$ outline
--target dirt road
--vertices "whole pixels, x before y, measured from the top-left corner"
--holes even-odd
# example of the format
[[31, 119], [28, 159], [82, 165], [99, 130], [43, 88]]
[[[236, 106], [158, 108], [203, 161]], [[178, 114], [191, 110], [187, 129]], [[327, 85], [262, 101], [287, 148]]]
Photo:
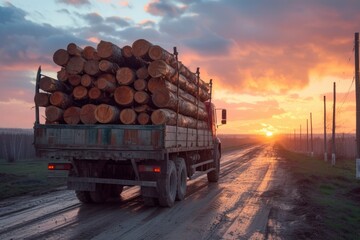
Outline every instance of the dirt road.
[[173, 208], [144, 207], [138, 187], [132, 187], [124, 190], [120, 200], [114, 200], [102, 205], [81, 205], [72, 191], [62, 190], [41, 196], [33, 197], [27, 196], [0, 202], [0, 239], [252, 239], [281, 239], [285, 237], [284, 212], [279, 211], [292, 207], [285, 201], [279, 202], [279, 196], [293, 193], [286, 183], [286, 173], [278, 165], [278, 159], [271, 145], [249, 146], [223, 154], [221, 163], [220, 180], [215, 184], [208, 184], [206, 175], [188, 182], [188, 191], [185, 201], [177, 202]]

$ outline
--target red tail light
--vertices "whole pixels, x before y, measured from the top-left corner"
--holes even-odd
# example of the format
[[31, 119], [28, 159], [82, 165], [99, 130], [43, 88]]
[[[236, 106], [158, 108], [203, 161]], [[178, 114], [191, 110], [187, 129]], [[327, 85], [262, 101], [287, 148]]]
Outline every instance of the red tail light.
[[72, 168], [72, 164], [70, 163], [48, 163], [48, 170], [71, 170]]
[[153, 166], [143, 165], [139, 165], [139, 172], [149, 172], [160, 173], [161, 171], [161, 170], [160, 166]]

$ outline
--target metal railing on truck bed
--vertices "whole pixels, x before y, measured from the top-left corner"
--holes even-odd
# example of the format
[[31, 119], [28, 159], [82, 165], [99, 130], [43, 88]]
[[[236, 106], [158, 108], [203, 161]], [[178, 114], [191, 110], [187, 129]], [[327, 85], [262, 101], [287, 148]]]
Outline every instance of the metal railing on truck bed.
[[159, 125], [51, 125], [35, 124], [34, 128], [35, 136], [35, 148], [39, 157], [66, 159], [76, 158], [77, 159], [115, 160], [136, 159], [153, 159], [160, 160], [165, 159], [165, 154], [175, 152], [192, 151], [206, 149], [211, 149], [213, 145], [212, 135], [210, 130], [198, 130], [173, 126]]

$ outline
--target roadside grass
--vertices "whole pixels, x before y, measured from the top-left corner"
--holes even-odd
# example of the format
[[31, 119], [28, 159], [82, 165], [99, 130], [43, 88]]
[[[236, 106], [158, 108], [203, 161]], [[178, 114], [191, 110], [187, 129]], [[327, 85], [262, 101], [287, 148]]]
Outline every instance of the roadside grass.
[[283, 157], [290, 166], [290, 170], [301, 192], [309, 202], [305, 204], [312, 206], [308, 209], [314, 209], [316, 218], [312, 219], [313, 223], [320, 223], [323, 227], [324, 239], [360, 239], [360, 180], [355, 179], [355, 169], [356, 171], [355, 159], [351, 160], [347, 160], [337, 159], [335, 166], [331, 166], [331, 160], [326, 162], [321, 158], [311, 157], [301, 154], [288, 151], [279, 146], [278, 149], [279, 154]]
[[64, 185], [65, 181], [61, 179], [48, 178], [47, 161], [32, 160], [20, 161], [12, 163], [8, 163], [4, 160], [0, 160], [0, 200], [11, 197], [19, 196], [25, 194], [29, 193], [35, 195], [37, 195], [52, 191], [58, 187]]

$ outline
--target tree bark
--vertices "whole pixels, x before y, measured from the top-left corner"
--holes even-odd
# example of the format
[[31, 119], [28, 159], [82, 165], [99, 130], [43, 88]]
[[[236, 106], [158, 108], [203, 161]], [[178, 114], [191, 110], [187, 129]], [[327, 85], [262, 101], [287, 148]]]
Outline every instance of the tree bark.
[[137, 116], [136, 112], [131, 108], [125, 108], [127, 109], [123, 109], [120, 113], [120, 121], [124, 124], [128, 125], [130, 124], [134, 124], [136, 122]]
[[114, 99], [116, 102], [117, 103], [122, 106], [128, 106], [133, 104], [134, 100], [134, 91], [131, 87], [127, 86], [119, 86], [121, 87], [117, 87], [114, 93]]
[[119, 68], [119, 66], [115, 63], [113, 63], [107, 60], [101, 60], [99, 63], [99, 69], [104, 72], [113, 74], [117, 74], [116, 73]]
[[95, 117], [98, 122], [103, 123], [113, 123], [119, 121], [119, 110], [117, 107], [106, 104], [101, 104], [97, 106], [95, 112]]
[[134, 89], [138, 91], [143, 91], [147, 89], [147, 81], [143, 79], [138, 79], [134, 81]]
[[46, 107], [45, 111], [46, 121], [51, 123], [61, 121], [63, 120], [63, 116], [64, 110], [58, 107], [54, 106], [51, 105], [51, 106]]
[[64, 49], [58, 49], [53, 55], [53, 59], [54, 63], [58, 65], [63, 67], [66, 66], [70, 58], [69, 53]]
[[138, 114], [137, 119], [138, 123], [142, 125], [146, 125], [150, 123], [150, 117], [148, 113], [142, 112]]
[[97, 121], [95, 117], [95, 110], [97, 106], [93, 104], [87, 104], [81, 107], [80, 115], [80, 119], [82, 123], [87, 124], [95, 124]]
[[103, 41], [99, 41], [101, 42], [97, 45], [97, 50], [98, 56], [104, 59], [106, 59], [119, 65], [120, 66], [122, 66], [124, 62], [124, 60], [121, 53], [121, 48], [110, 42]]
[[121, 67], [123, 68], [118, 69], [116, 75], [117, 82], [121, 85], [129, 85], [133, 83], [136, 77], [135, 71], [130, 68], [126, 67]]
[[76, 43], [69, 43], [67, 47], [67, 51], [70, 55], [74, 56], [78, 56], [78, 57], [82, 56], [83, 49], [75, 44]]
[[68, 108], [64, 111], [63, 117], [65, 122], [68, 124], [76, 125], [77, 124], [80, 122], [80, 116], [81, 108], [73, 106]]
[[75, 87], [73, 90], [73, 95], [76, 100], [80, 100], [88, 98], [88, 92], [87, 88], [84, 88], [86, 87], [80, 85], [80, 86]]
[[166, 63], [165, 61], [161, 60], [157, 60], [152, 62], [151, 62], [148, 67], [148, 71], [151, 77], [165, 77], [171, 79], [176, 73], [175, 69], [167, 64]]
[[96, 76], [96, 75], [100, 74], [99, 63], [99, 61], [95, 60], [89, 60], [85, 62], [84, 67], [84, 72], [87, 74], [92, 76]]
[[72, 56], [74, 57], [71, 57], [66, 66], [66, 71], [70, 74], [82, 74], [84, 69], [84, 67], [86, 60], [81, 57], [76, 56]]
[[53, 105], [61, 108], [64, 109], [68, 108], [72, 104], [72, 100], [70, 96], [60, 91], [56, 91], [50, 95], [50, 103]]
[[51, 93], [57, 91], [64, 91], [66, 90], [65, 85], [64, 85], [59, 81], [46, 76], [44, 76], [40, 79], [39, 84], [40, 89], [46, 92], [50, 92]]
[[38, 106], [42, 107], [46, 107], [50, 105], [50, 94], [46, 93], [39, 92], [41, 93], [36, 93], [34, 99], [35, 105]]

